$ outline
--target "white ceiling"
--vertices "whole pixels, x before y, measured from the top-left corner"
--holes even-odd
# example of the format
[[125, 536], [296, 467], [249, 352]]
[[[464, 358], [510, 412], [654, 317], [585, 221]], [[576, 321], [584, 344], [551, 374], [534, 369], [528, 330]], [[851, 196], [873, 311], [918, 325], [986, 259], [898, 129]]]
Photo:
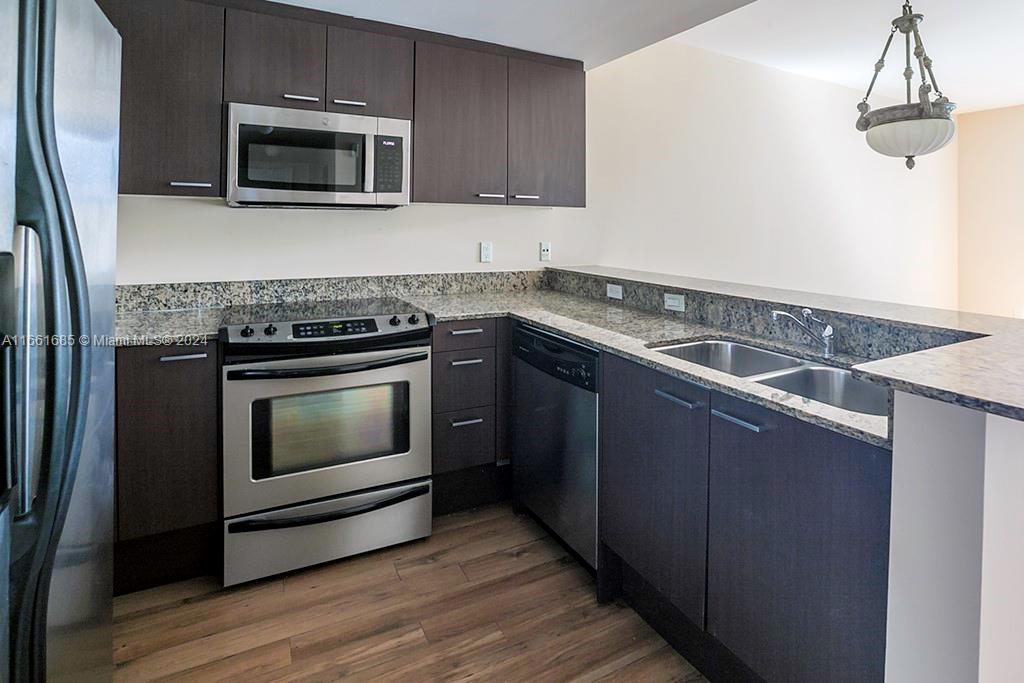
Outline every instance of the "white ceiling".
[[364, 0], [274, 0], [278, 2], [481, 40], [542, 53], [579, 59], [590, 69], [666, 38], [753, 1], [749, 0]]
[[[901, 0], [761, 0], [681, 34], [676, 39], [701, 48], [783, 70], [860, 89], [866, 89], [890, 29], [890, 21], [901, 13]], [[920, 28], [926, 49], [933, 61], [936, 78], [944, 93], [963, 111], [985, 109], [1024, 104], [1024, 37], [1024, 3], [1020, 0], [918, 0], [913, 9], [926, 17]], [[904, 45], [894, 42], [875, 90], [896, 98], [904, 98]]]

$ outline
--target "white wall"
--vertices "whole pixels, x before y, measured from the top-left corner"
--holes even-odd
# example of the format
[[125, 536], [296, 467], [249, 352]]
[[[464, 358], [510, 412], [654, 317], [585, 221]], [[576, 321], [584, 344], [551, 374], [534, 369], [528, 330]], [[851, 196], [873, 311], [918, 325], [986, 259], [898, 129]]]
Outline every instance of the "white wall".
[[959, 213], [960, 231], [960, 301], [962, 309], [983, 313], [1024, 317], [1024, 176], [1024, 106], [964, 114], [959, 117], [960, 185]]
[[[922, 158], [912, 173], [899, 161], [873, 153], [853, 127], [860, 92], [699, 50], [670, 39], [588, 72], [588, 208], [583, 210], [416, 205], [388, 212], [356, 212], [228, 209], [222, 201], [122, 196], [119, 209], [118, 282], [128, 283], [538, 268], [538, 241], [553, 242], [553, 264], [601, 264], [927, 305], [956, 306], [956, 149]], [[477, 263], [477, 241], [494, 241], [494, 263]]]
[[957, 304], [957, 184], [955, 147], [918, 160], [917, 169], [908, 172], [901, 159], [885, 158], [871, 151], [854, 127], [861, 92], [704, 51], [670, 39], [588, 72], [590, 181], [589, 212], [606, 229], [601, 263], [702, 277], [952, 308]]
[[[540, 268], [538, 241], [552, 241], [553, 263], [586, 263], [597, 259], [596, 243], [580, 209], [547, 209], [512, 207], [415, 205], [390, 211], [359, 211], [247, 209], [229, 209], [221, 199], [158, 198], [123, 195], [119, 197], [118, 284], [140, 283], [282, 278]], [[493, 241], [494, 263], [478, 264], [478, 241]]]

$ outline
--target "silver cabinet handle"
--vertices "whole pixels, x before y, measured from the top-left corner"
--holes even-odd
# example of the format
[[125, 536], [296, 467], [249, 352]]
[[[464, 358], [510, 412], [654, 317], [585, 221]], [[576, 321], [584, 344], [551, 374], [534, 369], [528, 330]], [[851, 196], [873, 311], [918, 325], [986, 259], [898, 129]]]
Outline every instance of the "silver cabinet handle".
[[760, 433], [766, 431], [766, 427], [760, 426], [720, 411], [712, 409], [711, 414], [721, 419], [756, 433]]
[[516, 199], [527, 200], [539, 200], [541, 196], [537, 195], [516, 194], [512, 197]]
[[482, 423], [484, 422], [483, 418], [476, 418], [472, 419], [458, 421], [451, 421], [451, 427], [455, 428], [468, 426]]
[[179, 181], [170, 181], [168, 186], [174, 187], [197, 188], [212, 188], [212, 182]]
[[476, 196], [480, 198], [505, 198], [506, 196], [505, 194], [489, 193], [478, 193]]
[[480, 334], [485, 331], [481, 328], [464, 328], [466, 329], [452, 330], [451, 329], [450, 334], [454, 336], [465, 335]]
[[187, 354], [163, 356], [159, 357], [159, 362], [172, 362], [204, 359], [208, 357], [208, 353], [203, 353]]
[[655, 395], [670, 402], [683, 407], [689, 410], [693, 410], [700, 406], [700, 403], [689, 401], [657, 388], [654, 392]]
[[311, 102], [320, 102], [320, 97], [298, 95], [286, 93], [282, 95], [284, 99]]
[[345, 105], [350, 106], [363, 107], [367, 106], [367, 102], [363, 101], [350, 100], [340, 99], [333, 99], [332, 102], [337, 105]]
[[450, 362], [451, 366], [455, 367], [472, 365], [481, 364], [484, 362], [482, 358], [476, 358], [478, 359], [473, 359], [453, 361]]

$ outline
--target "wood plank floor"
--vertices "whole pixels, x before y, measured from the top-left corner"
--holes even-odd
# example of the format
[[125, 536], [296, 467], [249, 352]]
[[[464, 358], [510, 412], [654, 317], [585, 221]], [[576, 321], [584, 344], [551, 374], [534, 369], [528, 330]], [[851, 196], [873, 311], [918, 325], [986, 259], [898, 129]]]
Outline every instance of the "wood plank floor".
[[506, 504], [437, 518], [431, 538], [223, 591], [213, 579], [198, 579], [115, 598], [114, 654], [115, 680], [246, 681], [396, 680], [597, 681], [706, 681], [626, 605], [597, 605], [591, 577], [529, 518], [514, 515]]

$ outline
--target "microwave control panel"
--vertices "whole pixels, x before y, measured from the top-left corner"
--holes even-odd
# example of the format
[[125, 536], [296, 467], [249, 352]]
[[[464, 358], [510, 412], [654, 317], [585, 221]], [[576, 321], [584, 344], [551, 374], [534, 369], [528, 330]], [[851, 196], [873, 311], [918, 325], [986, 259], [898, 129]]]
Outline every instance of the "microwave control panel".
[[378, 193], [401, 193], [403, 189], [403, 138], [398, 136], [376, 135], [374, 143], [374, 156], [375, 176], [374, 191]]

